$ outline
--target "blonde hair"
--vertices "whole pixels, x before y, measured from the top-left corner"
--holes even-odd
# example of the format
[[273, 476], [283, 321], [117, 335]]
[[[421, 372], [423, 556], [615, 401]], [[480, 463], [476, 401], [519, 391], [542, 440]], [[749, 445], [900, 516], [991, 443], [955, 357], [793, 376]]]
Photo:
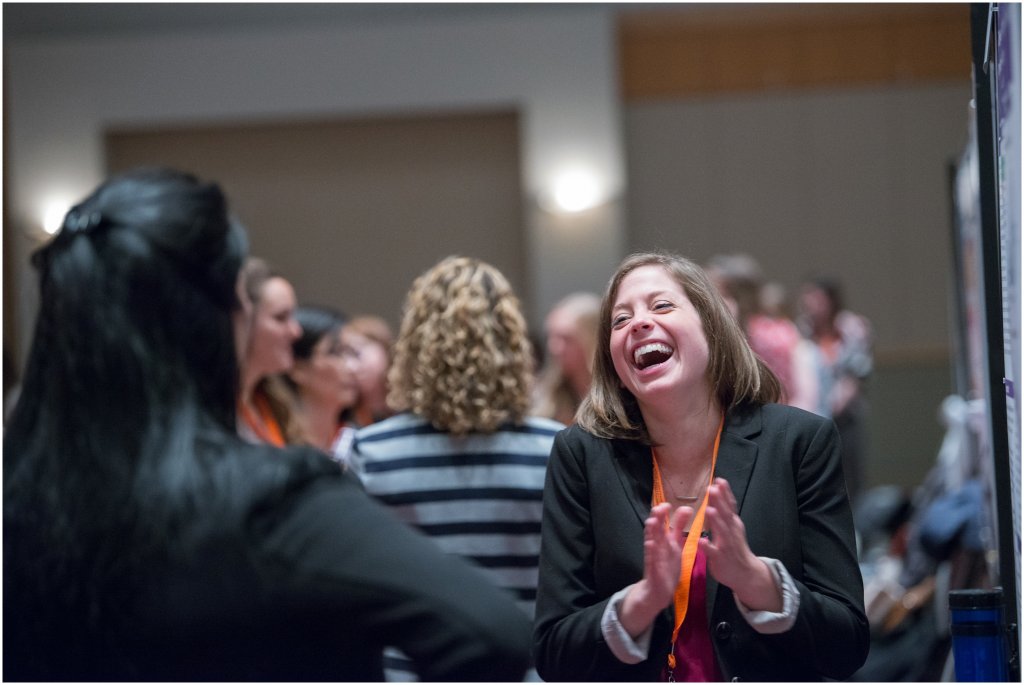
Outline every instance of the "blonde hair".
[[388, 379], [390, 384], [388, 403], [397, 411], [410, 411], [429, 420], [436, 428], [458, 435], [474, 432], [491, 433], [504, 423], [520, 423], [528, 409], [530, 376], [533, 369], [533, 356], [519, 302], [506, 279], [496, 268], [479, 260], [462, 257], [448, 257], [416, 279], [406, 298], [402, 322]]
[[[282, 374], [278, 374], [264, 377], [257, 382], [253, 392], [264, 397], [274, 418], [279, 423], [286, 444], [306, 444], [307, 440], [307, 432], [304, 427], [295, 404], [294, 396]], [[240, 274], [243, 285], [254, 308], [262, 301], [263, 289], [267, 282], [275, 278], [285, 277], [265, 260], [251, 255], [243, 264]]]
[[649, 443], [650, 439], [635, 397], [623, 387], [614, 368], [609, 347], [611, 332], [611, 312], [622, 281], [629, 273], [643, 266], [660, 266], [678, 283], [698, 313], [709, 348], [708, 377], [714, 398], [725, 412], [744, 402], [760, 404], [779, 401], [781, 386], [776, 376], [751, 349], [744, 333], [719, 292], [703, 269], [691, 260], [666, 252], [650, 252], [630, 255], [620, 265], [611, 279], [602, 302], [597, 349], [595, 354], [591, 390], [583, 402], [577, 415], [577, 421], [583, 428], [599, 437], [637, 439]]

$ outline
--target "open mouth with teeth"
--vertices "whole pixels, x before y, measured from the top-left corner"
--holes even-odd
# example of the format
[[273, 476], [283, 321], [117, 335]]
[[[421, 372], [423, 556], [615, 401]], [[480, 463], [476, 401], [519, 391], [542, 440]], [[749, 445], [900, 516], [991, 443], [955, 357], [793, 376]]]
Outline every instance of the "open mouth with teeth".
[[637, 368], [643, 370], [662, 363], [666, 361], [672, 356], [673, 349], [663, 343], [650, 343], [641, 346], [634, 351], [634, 362]]

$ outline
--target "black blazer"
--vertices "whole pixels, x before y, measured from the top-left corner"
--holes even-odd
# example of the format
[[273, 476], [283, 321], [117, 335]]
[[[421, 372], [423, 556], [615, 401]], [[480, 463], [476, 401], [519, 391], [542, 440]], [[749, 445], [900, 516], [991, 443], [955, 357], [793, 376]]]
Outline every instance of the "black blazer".
[[[863, 605], [863, 586], [856, 555], [852, 517], [841, 468], [838, 433], [832, 421], [789, 406], [774, 405], [737, 407], [726, 415], [715, 473], [728, 481], [736, 497], [751, 549], [757, 555], [781, 560], [793, 578], [801, 598], [795, 625], [783, 634], [761, 635], [748, 624], [736, 606], [731, 590], [709, 576], [707, 593], [709, 628], [720, 668], [727, 679], [799, 681], [846, 678], [862, 665], [868, 653], [869, 633]], [[648, 660], [636, 665], [623, 664], [610, 652], [599, 627], [610, 595], [641, 579], [643, 572], [643, 522], [650, 512], [653, 480], [650, 448], [636, 441], [601, 439], [574, 425], [555, 436], [545, 489], [539, 583], [534, 634], [534, 654], [538, 672], [545, 680], [658, 680], [671, 642], [673, 609], [670, 605], [655, 621]]]
[[[100, 622], [94, 621], [59, 588], [46, 588], [41, 595], [32, 579], [40, 545], [23, 525], [31, 516], [4, 514], [4, 679], [55, 681], [383, 681], [382, 652], [385, 645], [397, 645], [413, 659], [423, 680], [520, 680], [529, 666], [530, 622], [509, 596], [471, 565], [446, 553], [369, 497], [357, 480], [318, 452], [243, 445], [237, 451], [209, 454], [210, 477], [201, 493], [214, 504], [156, 539], [153, 546], [188, 546], [189, 553], [147, 555], [131, 547], [132, 540], [121, 540], [109, 547], [121, 554], [133, 575], [97, 574], [74, 556], [62, 562], [79, 574], [92, 573], [101, 580]], [[60, 561], [62, 550], [51, 551]]]

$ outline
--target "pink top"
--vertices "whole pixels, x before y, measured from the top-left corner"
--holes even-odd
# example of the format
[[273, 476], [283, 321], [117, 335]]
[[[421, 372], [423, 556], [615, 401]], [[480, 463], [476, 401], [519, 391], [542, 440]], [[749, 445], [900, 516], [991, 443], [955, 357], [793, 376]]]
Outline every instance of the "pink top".
[[779, 379], [786, 393], [787, 400], [792, 400], [796, 395], [796, 371], [793, 367], [793, 352], [801, 340], [801, 336], [795, 324], [787, 319], [769, 317], [755, 314], [747, 323], [747, 334], [751, 348], [760, 356]]
[[[676, 662], [674, 680], [682, 682], [700, 682], [723, 681], [724, 678], [717, 664], [708, 623], [706, 604], [707, 579], [706, 558], [702, 551], [698, 548], [691, 577], [689, 606], [674, 647]], [[668, 681], [668, 666], [662, 670], [661, 681]]]

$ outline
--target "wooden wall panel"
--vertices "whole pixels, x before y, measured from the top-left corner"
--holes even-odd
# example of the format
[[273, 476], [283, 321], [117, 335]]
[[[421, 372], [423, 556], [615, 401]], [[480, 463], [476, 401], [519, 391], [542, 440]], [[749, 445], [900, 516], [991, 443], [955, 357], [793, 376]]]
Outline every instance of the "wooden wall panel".
[[691, 6], [676, 13], [635, 11], [624, 14], [619, 23], [621, 89], [625, 101], [720, 93], [961, 80], [970, 76], [970, 46], [968, 4], [867, 4], [861, 5], [781, 4], [702, 9]]

